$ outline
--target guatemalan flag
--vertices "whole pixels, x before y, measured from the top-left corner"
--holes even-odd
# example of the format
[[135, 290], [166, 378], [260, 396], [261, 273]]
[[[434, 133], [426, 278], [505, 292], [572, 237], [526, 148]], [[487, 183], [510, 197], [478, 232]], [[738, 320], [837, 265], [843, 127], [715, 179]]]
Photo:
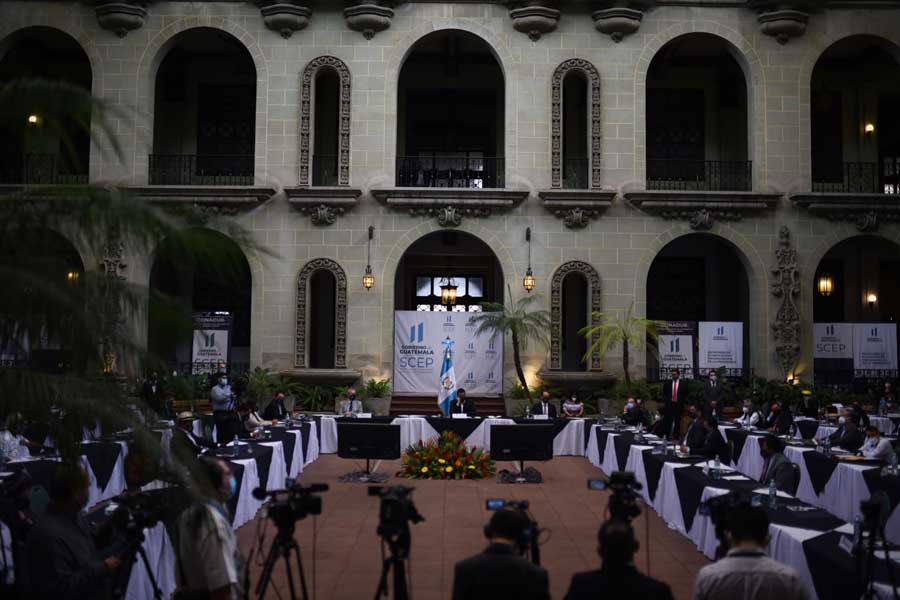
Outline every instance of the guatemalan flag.
[[454, 343], [448, 336], [442, 343], [445, 347], [444, 355], [440, 375], [440, 385], [438, 399], [438, 406], [446, 417], [450, 414], [452, 402], [456, 400], [457, 394], [456, 380], [452, 357], [452, 347]]

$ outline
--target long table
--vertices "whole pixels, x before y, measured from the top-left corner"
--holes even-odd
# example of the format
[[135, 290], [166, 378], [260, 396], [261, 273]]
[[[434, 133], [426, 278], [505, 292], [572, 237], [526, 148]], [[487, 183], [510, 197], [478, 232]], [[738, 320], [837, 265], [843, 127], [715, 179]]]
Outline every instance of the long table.
[[[699, 505], [715, 496], [735, 491], [766, 494], [767, 490], [760, 488], [760, 484], [731, 467], [723, 466], [727, 473], [719, 478], [713, 478], [703, 469], [711, 467], [707, 460], [697, 457], [678, 457], [653, 453], [655, 442], [635, 444], [633, 432], [607, 430], [594, 425], [586, 454], [591, 462], [608, 473], [617, 470], [632, 471], [643, 487], [641, 494], [646, 504], [655, 509], [670, 526], [690, 538], [705, 555], [712, 558], [718, 544], [710, 517], [702, 513]], [[857, 578], [855, 558], [838, 549], [837, 544], [840, 536], [852, 533], [852, 527], [826, 510], [780, 492], [778, 506], [773, 510], [763, 505], [771, 520], [769, 554], [774, 559], [793, 566], [820, 600], [842, 599], [859, 596], [859, 582]], [[890, 598], [891, 593], [884, 561], [879, 559], [876, 566], [879, 597]]]

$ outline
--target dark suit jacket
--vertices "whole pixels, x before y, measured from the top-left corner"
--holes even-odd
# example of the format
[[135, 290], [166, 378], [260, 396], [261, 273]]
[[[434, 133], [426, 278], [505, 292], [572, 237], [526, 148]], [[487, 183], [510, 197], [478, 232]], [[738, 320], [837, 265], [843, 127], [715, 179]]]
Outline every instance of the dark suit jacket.
[[170, 449], [174, 458], [182, 464], [196, 457], [205, 448], [216, 448], [215, 443], [203, 437], [198, 437], [191, 432], [187, 432], [180, 428], [175, 428], [173, 431], [173, 436], [170, 442]]
[[667, 412], [672, 416], [680, 415], [686, 402], [688, 391], [686, 381], [679, 379], [677, 389], [677, 398], [672, 399], [673, 380], [666, 381], [662, 391], [663, 399]]
[[864, 433], [858, 429], [851, 431], [846, 431], [837, 443], [840, 448], [848, 451], [855, 452], [859, 450], [863, 445], [865, 441]]
[[701, 455], [709, 459], [713, 459], [718, 457], [720, 461], [726, 465], [730, 464], [731, 460], [729, 448], [726, 442], [718, 428], [712, 428], [705, 436], [704, 443], [696, 453]]
[[639, 424], [645, 425], [647, 420], [646, 414], [642, 408], [637, 405], [633, 410], [626, 412], [623, 417], [623, 421], [630, 426], [635, 426]]
[[796, 483], [794, 470], [792, 465], [788, 459], [780, 452], [773, 455], [769, 460], [769, 464], [765, 473], [761, 475], [761, 483], [767, 486], [773, 479], [778, 490], [791, 494], [793, 494]]
[[705, 407], [708, 407], [711, 401], [715, 400], [721, 406], [725, 398], [725, 392], [722, 383], [717, 381], [716, 386], [712, 387], [708, 381], [704, 387], [703, 398]]
[[263, 418], [267, 420], [283, 420], [288, 414], [283, 402], [276, 399], [273, 399], [266, 407], [263, 412]]
[[453, 585], [452, 600], [550, 600], [548, 575], [546, 570], [533, 564], [517, 554], [512, 546], [505, 544], [490, 544], [484, 552], [459, 562], [455, 566]]
[[691, 453], [697, 453], [704, 445], [706, 438], [706, 433], [699, 421], [696, 418], [688, 427], [685, 433], [685, 442], [691, 451]]
[[[549, 418], [553, 419], [557, 418], [557, 410], [555, 406], [552, 401], [547, 403], [548, 409]], [[543, 414], [543, 410], [541, 401], [538, 401], [533, 405], [531, 410], [532, 414]]]
[[775, 434], [782, 435], [789, 433], [793, 420], [792, 412], [783, 408], [777, 414], [770, 412], [766, 422], [766, 430], [775, 426]]
[[673, 596], [668, 585], [639, 573], [633, 566], [629, 566], [614, 574], [606, 572], [602, 569], [586, 572], [576, 573], [573, 577], [564, 600], [596, 600], [602, 598], [636, 600], [672, 600]]
[[463, 401], [462, 406], [462, 410], [460, 410], [460, 406], [458, 400], [451, 403], [451, 413], [458, 413], [463, 412], [470, 416], [476, 416], [476, 405], [475, 400], [471, 399], [467, 397]]

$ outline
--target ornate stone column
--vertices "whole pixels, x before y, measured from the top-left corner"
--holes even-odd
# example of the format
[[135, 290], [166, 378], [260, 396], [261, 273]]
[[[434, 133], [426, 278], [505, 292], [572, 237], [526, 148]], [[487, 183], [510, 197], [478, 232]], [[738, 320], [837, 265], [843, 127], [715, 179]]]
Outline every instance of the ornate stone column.
[[777, 266], [772, 269], [773, 281], [771, 290], [774, 297], [782, 299], [772, 327], [775, 340], [775, 352], [780, 366], [785, 377], [791, 376], [800, 354], [800, 315], [795, 302], [800, 293], [800, 277], [797, 250], [791, 246], [790, 232], [787, 226], [781, 226], [779, 233], [779, 245], [776, 251]]

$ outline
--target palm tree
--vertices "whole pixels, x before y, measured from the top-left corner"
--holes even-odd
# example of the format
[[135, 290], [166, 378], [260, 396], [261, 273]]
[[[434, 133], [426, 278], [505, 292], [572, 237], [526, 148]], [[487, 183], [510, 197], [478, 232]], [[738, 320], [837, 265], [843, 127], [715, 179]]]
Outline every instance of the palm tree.
[[[584, 327], [578, 332], [589, 341], [590, 345], [583, 358], [586, 362], [592, 356], [604, 357], [609, 349], [617, 344], [622, 343], [622, 362], [626, 387], [630, 393], [631, 383], [629, 371], [630, 359], [630, 348], [638, 349], [649, 347], [654, 353], [659, 334], [658, 329], [665, 325], [665, 321], [654, 320], [633, 316], [633, 302], [622, 316], [597, 312], [592, 313], [592, 319], [600, 322]], [[647, 344], [648, 338], [653, 345]]]
[[521, 362], [521, 351], [526, 349], [531, 341], [547, 347], [550, 318], [548, 310], [530, 310], [539, 300], [539, 296], [524, 296], [513, 304], [511, 290], [508, 286], [509, 300], [504, 304], [486, 302], [481, 306], [485, 312], [472, 315], [472, 321], [478, 324], [476, 335], [489, 332], [493, 336], [510, 334], [512, 343], [514, 364], [518, 378], [530, 402], [531, 396]]

